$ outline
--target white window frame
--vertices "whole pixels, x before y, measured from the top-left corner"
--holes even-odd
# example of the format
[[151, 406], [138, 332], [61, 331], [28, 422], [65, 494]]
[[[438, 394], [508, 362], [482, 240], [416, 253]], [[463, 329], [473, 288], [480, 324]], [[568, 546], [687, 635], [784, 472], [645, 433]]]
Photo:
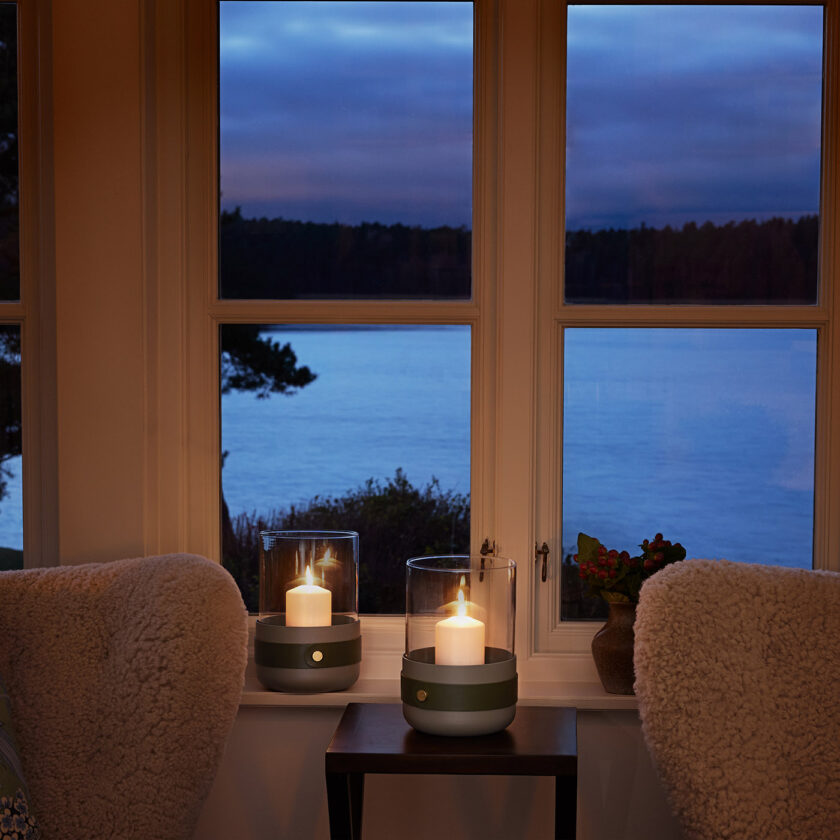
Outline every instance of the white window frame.
[[[471, 550], [477, 550], [485, 536], [490, 536], [494, 501], [493, 458], [494, 424], [494, 283], [496, 258], [495, 171], [496, 147], [494, 125], [496, 36], [492, 24], [493, 2], [475, 1], [473, 207], [473, 257], [472, 300], [463, 301], [325, 301], [221, 300], [217, 298], [216, 214], [218, 34], [217, 3], [213, 0], [186, 0], [186, 63], [189, 82], [188, 109], [183, 138], [189, 137], [188, 188], [185, 205], [190, 221], [187, 233], [188, 286], [185, 304], [189, 343], [181, 348], [188, 356], [189, 375], [183, 378], [190, 394], [186, 404], [191, 448], [211, 455], [187, 467], [191, 532], [190, 542], [200, 553], [219, 560], [219, 439], [219, 326], [227, 323], [362, 324], [459, 324], [471, 327]], [[365, 616], [366, 660], [377, 651], [391, 653], [403, 644], [404, 619], [384, 616]]]
[[566, 4], [546, 4], [543, 10], [543, 53], [548, 59], [542, 69], [540, 156], [541, 183], [540, 214], [548, 223], [541, 225], [538, 328], [539, 358], [538, 448], [541, 453], [536, 512], [538, 539], [547, 541], [553, 558], [549, 583], [538, 587], [534, 601], [535, 623], [534, 650], [566, 655], [587, 652], [593, 632], [601, 625], [588, 622], [561, 622], [559, 568], [562, 561], [562, 335], [567, 327], [732, 327], [805, 328], [817, 331], [817, 365], [814, 539], [814, 568], [840, 571], [840, 439], [840, 295], [836, 289], [840, 275], [838, 245], [840, 166], [829, 163], [840, 160], [838, 92], [840, 85], [840, 26], [837, 0], [827, 0], [824, 7], [824, 72], [819, 274], [820, 292], [817, 306], [707, 305], [570, 305], [563, 301], [565, 97]]
[[[558, 330], [563, 326], [702, 326], [795, 326], [819, 329], [815, 566], [840, 570], [840, 516], [840, 460], [840, 402], [840, 295], [836, 294], [839, 168], [823, 167], [821, 219], [821, 299], [818, 307], [570, 307], [560, 299], [563, 258], [564, 67], [566, 5], [552, 0], [476, 0], [476, 18], [473, 297], [472, 302], [220, 301], [216, 299], [217, 14], [215, 0], [154, 0], [143, 8], [146, 51], [144, 99], [145, 232], [149, 257], [146, 272], [148, 428], [146, 550], [190, 550], [219, 560], [218, 326], [222, 323], [463, 323], [472, 327], [472, 549], [488, 538], [518, 563], [516, 646], [521, 683], [549, 686], [540, 696], [562, 693], [562, 684], [597, 682], [588, 646], [598, 623], [559, 623], [559, 540], [561, 379]], [[823, 149], [824, 161], [838, 158], [838, 0], [824, 5], [826, 30]], [[396, 676], [405, 625], [400, 617], [363, 618], [367, 676]], [[544, 540], [551, 547], [550, 579], [543, 585], [533, 548]]]

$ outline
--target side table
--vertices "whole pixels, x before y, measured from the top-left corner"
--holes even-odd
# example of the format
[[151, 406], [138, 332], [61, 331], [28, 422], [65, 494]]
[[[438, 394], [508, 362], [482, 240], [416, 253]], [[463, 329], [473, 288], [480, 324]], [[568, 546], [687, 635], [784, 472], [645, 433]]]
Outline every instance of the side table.
[[404, 719], [401, 704], [349, 703], [325, 753], [325, 768], [331, 840], [361, 840], [364, 777], [366, 773], [395, 774], [535, 775], [555, 777], [555, 837], [559, 840], [574, 840], [576, 831], [577, 769], [576, 710], [567, 708], [518, 706], [513, 723], [504, 732], [478, 737], [448, 737], [427, 735], [414, 730]]

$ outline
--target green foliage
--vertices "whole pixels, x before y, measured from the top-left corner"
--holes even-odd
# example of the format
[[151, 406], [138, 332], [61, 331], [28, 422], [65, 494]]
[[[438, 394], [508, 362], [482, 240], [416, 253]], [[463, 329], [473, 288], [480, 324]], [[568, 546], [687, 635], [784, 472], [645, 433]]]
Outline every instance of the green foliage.
[[640, 555], [631, 557], [627, 551], [609, 550], [593, 537], [580, 533], [578, 537], [578, 552], [573, 558], [579, 565], [579, 577], [588, 584], [590, 596], [601, 596], [606, 602], [638, 602], [640, 589], [644, 581], [665, 566], [685, 559], [686, 551], [679, 543], [673, 544], [658, 533], [651, 542], [645, 538], [639, 547], [643, 550]]
[[578, 303], [601, 302], [770, 303], [814, 303], [816, 299], [819, 223], [816, 214], [795, 219], [774, 218], [761, 222], [748, 220], [720, 225], [687, 223], [681, 229], [640, 227], [631, 229], [583, 230], [568, 231], [566, 235], [565, 291], [567, 300]]
[[243, 219], [240, 208], [221, 213], [219, 232], [221, 296], [260, 299], [330, 297], [450, 298], [469, 299], [471, 292], [471, 231], [445, 226], [430, 229], [399, 224], [363, 223], [359, 225], [313, 223], [277, 218]]
[[257, 611], [259, 584], [259, 531], [264, 530], [354, 530], [359, 533], [360, 553], [359, 606], [362, 613], [403, 613], [405, 606], [405, 561], [413, 556], [464, 553], [469, 551], [470, 512], [468, 496], [441, 490], [435, 478], [423, 488], [414, 487], [399, 468], [394, 477], [382, 482], [372, 479], [341, 497], [314, 497], [305, 508], [274, 512], [265, 516], [242, 514], [232, 519], [229, 538], [223, 546], [223, 564], [237, 580], [249, 611]]
[[0, 547], [0, 571], [19, 570], [23, 568], [23, 554], [22, 550]]
[[282, 345], [268, 337], [260, 337], [260, 325], [242, 324], [227, 324], [221, 328], [221, 393], [225, 394], [233, 390], [254, 392], [257, 398], [264, 399], [272, 393], [291, 394], [315, 380], [317, 376], [306, 366], [297, 367], [297, 358], [289, 343]]

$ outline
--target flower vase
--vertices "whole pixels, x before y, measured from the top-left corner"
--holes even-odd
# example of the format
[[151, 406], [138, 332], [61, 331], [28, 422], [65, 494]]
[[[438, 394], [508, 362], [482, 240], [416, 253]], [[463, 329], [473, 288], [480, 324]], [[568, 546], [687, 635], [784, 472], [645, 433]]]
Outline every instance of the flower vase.
[[591, 645], [592, 653], [599, 677], [606, 692], [613, 694], [634, 695], [634, 666], [633, 662], [634, 644], [634, 626], [636, 611], [636, 603], [610, 602], [608, 619], [606, 623], [593, 637]]

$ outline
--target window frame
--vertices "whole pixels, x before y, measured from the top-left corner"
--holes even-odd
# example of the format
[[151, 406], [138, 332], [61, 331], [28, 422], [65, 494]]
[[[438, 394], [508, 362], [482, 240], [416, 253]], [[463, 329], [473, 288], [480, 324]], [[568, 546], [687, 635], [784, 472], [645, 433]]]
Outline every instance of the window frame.
[[837, 0], [826, 0], [824, 7], [823, 106], [819, 266], [819, 297], [816, 305], [675, 305], [569, 304], [563, 300], [564, 230], [565, 90], [566, 4], [546, 5], [543, 21], [543, 54], [549, 56], [551, 43], [562, 45], [542, 69], [540, 159], [544, 186], [540, 200], [541, 216], [556, 223], [541, 226], [538, 335], [539, 349], [538, 447], [543, 454], [538, 482], [537, 531], [548, 543], [553, 559], [549, 584], [538, 587], [533, 604], [535, 615], [535, 651], [558, 654], [572, 654], [586, 651], [599, 622], [561, 622], [559, 568], [562, 561], [562, 330], [572, 327], [778, 327], [815, 329], [817, 336], [817, 371], [814, 509], [814, 568], [840, 571], [840, 521], [830, 514], [840, 508], [840, 346], [840, 295], [838, 291], [838, 197], [840, 193], [840, 166], [831, 166], [840, 153], [837, 92], [840, 87], [840, 20]]
[[[471, 479], [473, 550], [486, 538], [518, 563], [516, 645], [521, 682], [547, 686], [598, 682], [588, 647], [598, 622], [559, 622], [558, 556], [560, 479], [557, 430], [562, 413], [558, 326], [660, 326], [666, 317], [673, 326], [734, 326], [748, 318], [751, 325], [815, 327], [819, 330], [815, 510], [815, 567], [840, 570], [840, 517], [830, 515], [840, 507], [840, 433], [831, 429], [840, 413], [840, 294], [836, 294], [840, 169], [823, 165], [821, 200], [820, 304], [816, 307], [616, 307], [567, 305], [558, 296], [563, 263], [563, 185], [566, 4], [548, 0], [476, 0], [473, 300], [468, 302], [232, 301], [216, 300], [217, 116], [217, 19], [215, 0], [152, 1], [146, 8], [142, 23], [150, 46], [145, 78], [145, 224], [150, 256], [147, 272], [149, 427], [154, 429], [147, 453], [147, 550], [190, 550], [219, 560], [219, 511], [218, 328], [220, 323], [468, 323], [473, 330]], [[838, 158], [840, 55], [839, 0], [826, 0], [823, 161]], [[363, 617], [366, 646], [363, 676], [396, 678], [405, 627], [402, 617]], [[548, 582], [542, 584], [534, 548], [545, 539], [551, 548]]]
[[20, 286], [20, 300], [0, 303], [0, 324], [19, 326], [21, 333], [22, 482], [24, 568], [33, 568], [53, 564], [57, 555], [58, 536], [57, 499], [57, 395], [55, 372], [56, 341], [55, 337], [54, 232], [50, 130], [51, 126], [51, 54], [43, 45], [51, 26], [50, 6], [45, 0], [16, 0], [18, 34], [18, 159]]
[[[464, 301], [406, 300], [365, 301], [343, 300], [242, 300], [219, 298], [217, 286], [216, 218], [218, 187], [218, 3], [213, 0], [187, 0], [188, 31], [197, 33], [188, 45], [188, 67], [195, 72], [189, 89], [203, 105], [197, 112], [191, 108], [189, 119], [192, 136], [201, 139], [193, 144], [188, 181], [191, 192], [187, 202], [196, 211], [189, 235], [200, 245], [193, 253], [198, 255], [189, 276], [188, 317], [193, 338], [190, 347], [190, 385], [196, 397], [189, 400], [191, 406], [201, 404], [206, 410], [190, 415], [191, 434], [197, 434], [202, 449], [219, 451], [221, 433], [218, 414], [219, 326], [232, 323], [335, 324], [459, 324], [471, 327], [471, 549], [477, 550], [489, 525], [493, 505], [492, 412], [493, 376], [490, 363], [494, 352], [493, 310], [494, 236], [495, 223], [492, 175], [496, 152], [492, 125], [495, 38], [489, 15], [492, 3], [474, 0], [473, 225], [472, 298]], [[218, 509], [219, 468], [206, 464], [194, 486], [205, 512]], [[201, 539], [201, 553], [220, 558], [219, 522], [205, 513], [205, 524], [195, 536]], [[393, 628], [394, 617], [366, 616], [367, 625]], [[215, 408], [209, 411], [209, 391], [215, 392]]]

